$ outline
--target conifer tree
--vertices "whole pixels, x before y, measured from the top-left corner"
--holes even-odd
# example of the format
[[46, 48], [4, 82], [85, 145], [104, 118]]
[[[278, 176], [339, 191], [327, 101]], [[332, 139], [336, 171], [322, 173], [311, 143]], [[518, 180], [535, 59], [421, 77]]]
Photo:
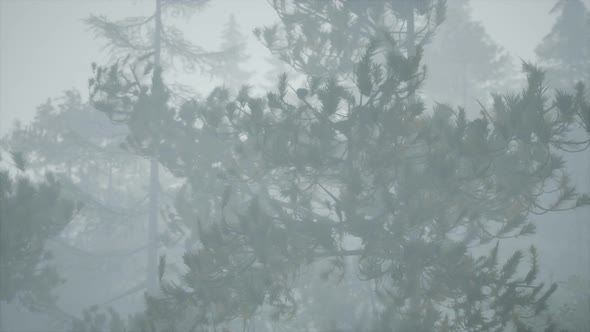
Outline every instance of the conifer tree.
[[[164, 23], [166, 18], [177, 13], [188, 15], [204, 7], [210, 0], [155, 0], [155, 9], [153, 15], [146, 17], [136, 17], [114, 22], [100, 16], [92, 16], [87, 19], [87, 23], [96, 32], [97, 36], [105, 38], [115, 56], [124, 57], [132, 62], [126, 64], [131, 66], [136, 78], [140, 70], [146, 74], [152, 72], [160, 72], [163, 66], [170, 65], [179, 60], [185, 69], [207, 68], [211, 63], [212, 57], [219, 54], [206, 52], [200, 47], [186, 40], [179, 29]], [[158, 217], [160, 209], [159, 176], [158, 159], [160, 150], [158, 143], [160, 136], [156, 131], [152, 131], [147, 138], [150, 141], [152, 152], [148, 154], [151, 158], [149, 200], [150, 210], [149, 214], [147, 268], [147, 288], [149, 293], [154, 294], [158, 289], [157, 271], [158, 249]], [[126, 119], [117, 118], [118, 114], [110, 113], [111, 119], [124, 122]], [[158, 110], [152, 110], [153, 116], [157, 116]], [[104, 105], [94, 105], [105, 110]], [[158, 101], [160, 105], [165, 101]]]
[[[39, 106], [34, 121], [24, 126], [16, 126], [1, 143], [32, 157], [28, 158], [28, 171], [42, 175], [46, 169], [52, 169], [55, 177], [60, 181], [63, 197], [75, 199], [84, 204], [85, 208], [79, 213], [76, 221], [50, 242], [57, 267], [69, 266], [68, 282], [64, 286], [62, 306], [70, 311], [79, 308], [66, 308], [70, 302], [85, 303], [89, 305], [118, 299], [130, 289], [135, 289], [137, 293], [145, 288], [145, 273], [140, 272], [137, 262], [138, 255], [145, 255], [146, 247], [145, 237], [141, 236], [147, 211], [145, 187], [141, 180], [148, 175], [142, 159], [120, 147], [128, 133], [127, 128], [113, 123], [105, 116], [83, 101], [77, 91], [66, 91], [61, 97], [52, 99]], [[94, 285], [102, 288], [102, 292], [88, 292], [81, 296], [80, 288], [87, 286], [87, 279], [96, 273], [96, 266], [101, 266], [101, 278]]]
[[485, 31], [482, 25], [471, 18], [471, 7], [468, 0], [448, 0], [447, 5], [447, 12], [446, 19], [436, 31], [432, 40], [425, 48], [424, 61], [427, 67], [427, 78], [424, 88], [424, 92], [429, 100], [444, 103], [454, 103], [475, 108], [477, 100], [486, 101], [490, 93], [508, 87], [511, 82], [516, 71], [512, 64], [511, 59], [505, 51], [495, 43]]
[[[147, 314], [155, 330], [212, 331], [228, 328], [247, 330], [260, 310], [269, 310], [273, 319], [293, 317], [301, 303], [293, 286], [300, 270], [316, 261], [328, 261], [337, 275], [348, 268], [349, 257], [364, 281], [374, 282], [378, 310], [366, 326], [378, 331], [500, 331], [511, 328], [527, 332], [526, 319], [544, 311], [556, 285], [546, 287], [538, 279], [537, 250], [515, 251], [506, 260], [500, 259], [500, 242], [502, 238], [524, 236], [535, 231], [530, 215], [590, 205], [588, 196], [576, 192], [556, 151], [578, 144], [565, 139], [575, 120], [590, 128], [590, 106], [583, 91], [548, 95], [542, 70], [524, 63], [527, 85], [518, 93], [497, 96], [489, 109], [482, 109], [479, 118], [467, 119], [465, 110], [440, 104], [428, 115], [422, 102], [414, 97], [422, 82], [421, 47], [414, 47], [411, 27], [404, 43], [395, 39], [396, 32], [349, 25], [349, 21], [361, 20], [372, 5], [403, 16], [408, 23], [427, 1], [382, 3], [294, 1], [288, 3], [310, 15], [297, 14], [307, 24], [293, 25], [294, 16], [280, 16], [285, 27], [273, 27], [258, 31], [270, 47], [277, 30], [287, 33], [284, 55], [296, 69], [307, 76], [307, 86], [293, 86], [285, 74], [279, 78], [276, 88], [263, 98], [252, 95], [246, 86], [235, 97], [224, 88], [216, 88], [205, 100], [189, 102], [177, 108], [166, 102], [169, 94], [158, 70], [147, 85], [125, 83], [134, 75], [124, 67], [97, 68], [91, 88], [92, 95], [100, 100], [106, 112], [124, 114], [134, 137], [145, 137], [156, 128], [169, 155], [158, 160], [186, 182], [178, 196], [176, 218], [193, 227], [195, 244], [183, 257], [188, 271], [177, 281], [162, 272], [163, 297], [149, 297]], [[204, 216], [198, 207], [205, 189], [212, 206]], [[327, 37], [350, 36], [351, 49], [339, 42], [331, 43]], [[489, 246], [489, 253], [478, 257], [469, 248]], [[323, 31], [324, 23], [343, 28]], [[521, 266], [526, 256], [530, 259], [527, 272]], [[351, 13], [356, 4], [363, 6], [358, 15]], [[287, 0], [273, 3], [282, 11]], [[211, 180], [207, 188], [201, 186], [203, 177]], [[153, 153], [149, 146], [141, 145], [146, 153]], [[166, 110], [153, 117], [154, 110]]]
[[583, 82], [586, 86], [590, 86], [590, 41], [588, 35], [590, 35], [590, 14], [587, 8], [581, 0], [559, 0], [550, 12], [557, 15], [555, 23], [550, 32], [537, 47], [535, 51], [541, 62], [547, 69], [551, 85], [557, 88], [564, 89], [569, 89], [572, 82], [578, 81]]
[[264, 76], [265, 80], [265, 87], [269, 90], [273, 88], [279, 76], [284, 73], [288, 73], [289, 77], [293, 77], [294, 73], [291, 69], [286, 63], [286, 62], [277, 57], [273, 55], [268, 55], [265, 59], [269, 67]]
[[431, 37], [436, 27], [441, 24], [445, 16], [445, 0], [392, 0], [358, 1], [354, 0], [332, 1], [273, 1], [272, 6], [281, 20], [281, 24], [256, 29], [255, 34], [271, 51], [289, 64], [297, 71], [308, 73], [313, 72], [320, 76], [345, 75], [353, 71], [355, 63], [371, 40], [377, 38], [394, 38], [389, 41], [394, 42], [397, 49], [412, 57], [417, 49], [422, 49]]
[[57, 298], [53, 291], [63, 280], [52, 262], [52, 253], [46, 248], [46, 242], [60, 233], [73, 217], [77, 207], [73, 202], [62, 198], [60, 184], [52, 174], [47, 173], [42, 181], [34, 181], [26, 175], [26, 158], [21, 152], [12, 152], [12, 163], [0, 154], [0, 161], [3, 165], [0, 173], [0, 307], [9, 303], [20, 303], [33, 312], [39, 312], [56, 316], [62, 319], [67, 315], [60, 311], [55, 303]]
[[246, 53], [247, 42], [246, 37], [240, 32], [240, 27], [236, 21], [235, 17], [232, 13], [222, 32], [222, 43], [220, 48], [223, 53], [215, 62], [211, 71], [212, 75], [222, 78], [223, 84], [227, 87], [237, 91], [241, 86], [247, 84], [253, 73], [242, 68], [243, 64], [250, 58]]
[[[581, 0], [559, 0], [549, 13], [555, 15], [555, 22], [550, 31], [543, 39], [535, 50], [537, 56], [540, 62], [547, 71], [548, 87], [562, 91], [579, 91], [576, 93], [589, 93], [590, 81], [590, 13], [588, 5]], [[587, 222], [587, 213], [581, 212], [568, 216], [568, 231], [573, 241], [566, 243], [553, 243], [547, 240], [554, 236], [555, 232], [564, 229], [563, 224], [549, 223], [539, 233], [541, 240], [550, 244], [552, 260], [558, 263], [558, 258], [566, 253], [572, 256], [575, 261], [587, 261], [590, 257], [590, 228]], [[580, 188], [590, 188], [590, 183], [586, 181], [590, 164], [590, 159], [588, 153], [566, 156], [573, 180], [579, 183]], [[579, 140], [584, 137], [585, 131], [584, 126], [580, 124], [574, 125], [578, 127], [569, 134], [568, 139]], [[564, 278], [573, 271], [561, 265], [555, 269], [557, 274]], [[590, 269], [586, 268], [579, 269], [579, 265], [571, 264], [576, 273], [589, 274]], [[585, 149], [589, 141], [572, 149]], [[585, 85], [576, 87], [572, 85], [579, 82]]]

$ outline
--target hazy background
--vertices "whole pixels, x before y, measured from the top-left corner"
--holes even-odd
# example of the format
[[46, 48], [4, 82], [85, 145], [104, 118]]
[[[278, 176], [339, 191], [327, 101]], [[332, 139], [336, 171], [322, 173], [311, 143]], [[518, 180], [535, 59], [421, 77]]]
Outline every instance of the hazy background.
[[[106, 51], [102, 49], [102, 41], [96, 40], [83, 21], [91, 14], [104, 15], [113, 20], [126, 17], [147, 15], [153, 12], [154, 0], [0, 0], [0, 134], [4, 134], [11, 128], [14, 121], [28, 122], [34, 117], [37, 106], [48, 99], [60, 96], [64, 90], [75, 89], [80, 91], [83, 101], [87, 99], [87, 83], [91, 73], [90, 66], [92, 62], [104, 65], [110, 58]], [[549, 13], [557, 0], [471, 0], [473, 18], [481, 23], [494, 42], [505, 49], [514, 60], [536, 61], [534, 49], [548, 33], [553, 25], [555, 17]], [[176, 26], [182, 27], [186, 37], [207, 50], [214, 51], [219, 49], [221, 31], [231, 14], [235, 14], [238, 23], [243, 29], [243, 34], [248, 36], [248, 48], [246, 52], [250, 57], [245, 67], [249, 70], [258, 69], [251, 81], [254, 86], [267, 84], [265, 76], [269, 67], [267, 49], [257, 41], [251, 31], [256, 27], [271, 24], [276, 21], [275, 13], [265, 0], [213, 0], [207, 8], [188, 19], [177, 18]], [[573, 274], [590, 276], [590, 226], [588, 222], [590, 207], [570, 212], [556, 213], [537, 219], [539, 228], [538, 233], [529, 239], [508, 242], [520, 247], [532, 242], [539, 246], [542, 272], [554, 280]], [[581, 192], [590, 192], [590, 154], [587, 150], [568, 165]], [[177, 72], [175, 81], [191, 86], [198, 92], [205, 93], [212, 90], [220, 81], [214, 81], [206, 74], [189, 74]], [[585, 3], [590, 7], [590, 0]]]
[[[86, 27], [82, 20], [90, 14], [103, 14], [114, 19], [145, 14], [152, 10], [152, 1], [124, 0], [0, 0], [0, 132], [5, 132], [16, 119], [27, 122], [32, 117], [38, 104], [59, 94], [66, 89], [75, 88], [86, 94], [90, 65], [94, 61], [100, 63], [107, 60], [106, 52], [101, 52], [100, 42], [95, 41], [92, 34]], [[471, 0], [474, 19], [480, 20], [490, 36], [517, 59], [535, 60], [534, 48], [549, 31], [555, 19], [549, 12], [556, 1], [550, 0]], [[251, 31], [258, 26], [275, 22], [274, 12], [265, 0], [214, 0], [207, 9], [196, 15], [186, 25], [186, 37], [210, 50], [216, 49], [222, 27], [232, 12], [236, 13], [238, 22], [249, 37], [248, 44], [251, 68], [265, 65], [264, 57], [268, 56], [268, 52], [253, 36]], [[185, 83], [200, 84], [199, 90], [207, 86], [207, 78], [199, 79], [195, 76], [182, 78]]]
[[[125, 0], [0, 0], [0, 132], [5, 133], [16, 119], [27, 123], [34, 116], [37, 106], [46, 100], [60, 95], [64, 90], [75, 89], [80, 91], [84, 100], [87, 96], [87, 84], [91, 62], [106, 63], [109, 57], [101, 41], [96, 40], [83, 21], [89, 14], [104, 15], [112, 19], [151, 14], [153, 1]], [[550, 12], [556, 0], [471, 0], [473, 18], [480, 21], [491, 38], [508, 52], [516, 62], [520, 59], [534, 62], [536, 58], [534, 49], [551, 29], [555, 18]], [[177, 26], [184, 27], [185, 37], [211, 51], [218, 49], [221, 31], [229, 16], [234, 12], [238, 23], [248, 37], [248, 48], [246, 53], [250, 55], [246, 68], [261, 68], [250, 81], [255, 85], [263, 83], [268, 64], [269, 51], [256, 40], [251, 31], [256, 27], [271, 24], [276, 21], [275, 13], [266, 0], [214, 0], [205, 9], [188, 19], [178, 18]], [[534, 240], [541, 248], [543, 260], [551, 262], [551, 275], [557, 271], [590, 274], [590, 246], [584, 241], [590, 231], [585, 221], [588, 217], [588, 208], [573, 212], [553, 214], [549, 217], [540, 218], [539, 231]], [[590, 178], [588, 170], [590, 163], [590, 153], [586, 151], [584, 156], [569, 165], [575, 175], [574, 180], [581, 191], [590, 191]], [[175, 78], [180, 82], [192, 86], [198, 92], [209, 91], [220, 82], [212, 81], [208, 75], [179, 73]], [[569, 253], [586, 261], [586, 265], [560, 259]], [[557, 221], [571, 221], [567, 228]]]

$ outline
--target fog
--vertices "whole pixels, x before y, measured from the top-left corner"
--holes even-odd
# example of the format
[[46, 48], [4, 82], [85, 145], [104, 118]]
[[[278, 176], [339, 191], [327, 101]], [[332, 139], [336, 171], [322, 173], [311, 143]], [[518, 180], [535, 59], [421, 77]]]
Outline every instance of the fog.
[[590, 331], [590, 1], [584, 0], [123, 0], [119, 1], [29, 0], [0, 0], [0, 331], [271, 331]]

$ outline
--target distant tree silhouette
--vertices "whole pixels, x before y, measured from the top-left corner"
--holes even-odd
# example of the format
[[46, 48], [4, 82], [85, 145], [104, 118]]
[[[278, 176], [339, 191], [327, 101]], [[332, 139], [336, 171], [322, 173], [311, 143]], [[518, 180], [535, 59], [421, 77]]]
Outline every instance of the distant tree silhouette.
[[242, 85], [247, 84], [253, 73], [242, 68], [244, 64], [250, 57], [246, 54], [247, 41], [246, 36], [241, 33], [240, 27], [236, 21], [235, 16], [232, 14], [225, 26], [222, 35], [222, 43], [220, 48], [223, 53], [214, 63], [211, 72], [213, 76], [220, 77], [225, 85], [230, 88], [237, 91]]
[[550, 12], [557, 15], [556, 21], [550, 32], [537, 47], [535, 51], [544, 66], [547, 67], [549, 82], [552, 86], [562, 89], [566, 88], [570, 88], [571, 82], [581, 81], [588, 87], [590, 83], [590, 13], [584, 4], [581, 0], [559, 0]]
[[429, 100], [444, 103], [448, 102], [473, 108], [477, 107], [476, 100], [486, 101], [491, 98], [491, 93], [498, 92], [502, 88], [507, 88], [512, 82], [517, 71], [507, 53], [491, 39], [480, 23], [473, 20], [471, 16], [471, 8], [468, 0], [448, 0], [446, 19], [436, 31], [431, 41], [425, 48], [424, 61], [427, 66], [427, 79], [424, 86], [424, 90]]

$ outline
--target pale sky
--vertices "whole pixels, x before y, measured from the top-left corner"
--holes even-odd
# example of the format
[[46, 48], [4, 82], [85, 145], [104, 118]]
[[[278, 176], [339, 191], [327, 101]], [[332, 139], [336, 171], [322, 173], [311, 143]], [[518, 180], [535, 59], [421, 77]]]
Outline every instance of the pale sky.
[[[66, 89], [77, 88], [85, 97], [91, 62], [104, 63], [108, 58], [105, 52], [101, 52], [101, 41], [95, 41], [81, 20], [91, 13], [107, 15], [112, 18], [143, 15], [153, 9], [153, 0], [0, 0], [0, 132], [5, 132], [16, 118], [26, 121], [31, 119], [35, 111], [35, 107], [49, 98], [57, 97]], [[553, 17], [548, 14], [556, 0], [472, 0], [474, 18], [481, 21], [492, 38], [514, 56], [534, 61], [534, 48], [549, 31], [553, 23]], [[252, 35], [251, 31], [257, 26], [271, 23], [277, 19], [266, 0], [213, 0], [209, 8], [193, 17], [187, 25], [186, 37], [212, 50], [218, 41], [220, 30], [231, 12], [235, 14], [238, 22], [248, 37], [251, 66], [258, 68], [266, 63], [264, 57], [269, 54]], [[203, 83], [207, 80], [194, 80]]]

